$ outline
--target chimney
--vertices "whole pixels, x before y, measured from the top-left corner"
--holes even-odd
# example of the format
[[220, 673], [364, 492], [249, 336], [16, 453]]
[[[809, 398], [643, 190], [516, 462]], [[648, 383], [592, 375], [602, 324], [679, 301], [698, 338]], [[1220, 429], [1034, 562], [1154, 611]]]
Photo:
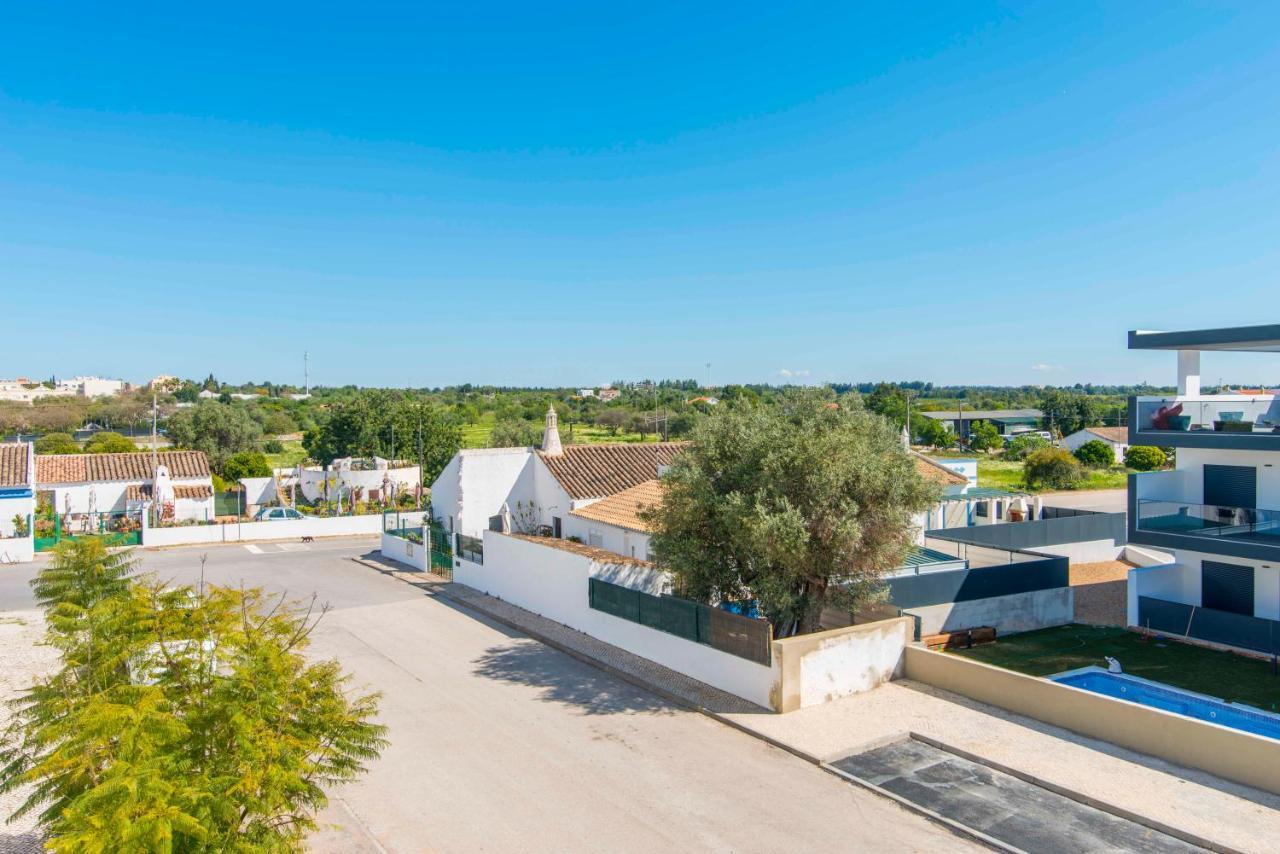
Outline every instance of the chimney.
[[562, 455], [563, 450], [558, 430], [558, 418], [553, 406], [549, 406], [546, 416], [545, 427], [541, 445], [542, 453], [550, 455]]

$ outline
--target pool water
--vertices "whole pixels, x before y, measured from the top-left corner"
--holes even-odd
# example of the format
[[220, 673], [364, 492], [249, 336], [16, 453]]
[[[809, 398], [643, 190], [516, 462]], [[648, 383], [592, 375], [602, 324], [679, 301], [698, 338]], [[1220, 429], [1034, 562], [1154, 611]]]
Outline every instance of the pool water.
[[1126, 674], [1113, 674], [1097, 666], [1058, 674], [1049, 678], [1056, 682], [1096, 693], [1259, 735], [1280, 740], [1280, 716], [1245, 706], [1228, 703], [1222, 700], [1182, 690]]

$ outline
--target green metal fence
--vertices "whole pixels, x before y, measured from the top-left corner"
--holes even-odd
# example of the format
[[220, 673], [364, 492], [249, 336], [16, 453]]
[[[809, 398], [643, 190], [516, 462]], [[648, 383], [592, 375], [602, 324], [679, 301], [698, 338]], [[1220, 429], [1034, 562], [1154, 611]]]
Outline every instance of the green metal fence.
[[656, 596], [596, 578], [589, 578], [589, 606], [593, 609], [692, 641], [708, 645], [727, 653], [766, 665], [771, 663], [772, 626], [767, 620], [749, 618], [706, 605], [672, 596]]
[[38, 552], [53, 550], [60, 541], [85, 536], [102, 536], [107, 546], [115, 547], [140, 545], [141, 541], [141, 513], [111, 513], [72, 514], [49, 517], [36, 517], [35, 524], [34, 549]]
[[430, 565], [433, 572], [452, 581], [454, 565], [454, 558], [451, 537], [441, 526], [433, 524], [427, 529], [430, 541]]

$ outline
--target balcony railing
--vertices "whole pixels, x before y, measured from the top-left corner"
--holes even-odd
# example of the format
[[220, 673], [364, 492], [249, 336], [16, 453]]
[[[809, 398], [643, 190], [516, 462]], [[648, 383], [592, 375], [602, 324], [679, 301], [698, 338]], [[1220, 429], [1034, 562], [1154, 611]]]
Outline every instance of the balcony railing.
[[1153, 499], [1137, 499], [1135, 530], [1165, 534], [1238, 539], [1280, 543], [1280, 511], [1265, 509], [1202, 504]]
[[1182, 398], [1139, 397], [1132, 412], [1133, 424], [1138, 432], [1199, 433], [1211, 432], [1248, 435], [1275, 434], [1280, 438], [1280, 395], [1220, 395], [1210, 397]]

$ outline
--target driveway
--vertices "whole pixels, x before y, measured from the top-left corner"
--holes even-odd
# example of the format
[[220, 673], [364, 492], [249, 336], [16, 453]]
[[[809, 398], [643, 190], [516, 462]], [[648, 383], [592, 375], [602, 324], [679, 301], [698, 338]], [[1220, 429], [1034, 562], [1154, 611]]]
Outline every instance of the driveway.
[[[391, 745], [363, 779], [338, 791], [312, 846], [319, 851], [588, 851], [975, 850], [970, 844], [891, 802], [849, 785], [800, 759], [696, 713], [685, 711], [639, 688], [349, 560], [377, 547], [372, 541], [261, 545], [259, 555], [238, 546], [142, 552], [145, 569], [185, 582], [199, 577], [199, 555], [208, 554], [204, 578], [215, 583], [256, 585], [308, 599], [313, 593], [332, 606], [313, 635], [313, 653], [338, 658], [361, 686], [383, 692], [381, 720], [390, 727]], [[0, 610], [31, 608], [27, 567], [0, 572]]]

